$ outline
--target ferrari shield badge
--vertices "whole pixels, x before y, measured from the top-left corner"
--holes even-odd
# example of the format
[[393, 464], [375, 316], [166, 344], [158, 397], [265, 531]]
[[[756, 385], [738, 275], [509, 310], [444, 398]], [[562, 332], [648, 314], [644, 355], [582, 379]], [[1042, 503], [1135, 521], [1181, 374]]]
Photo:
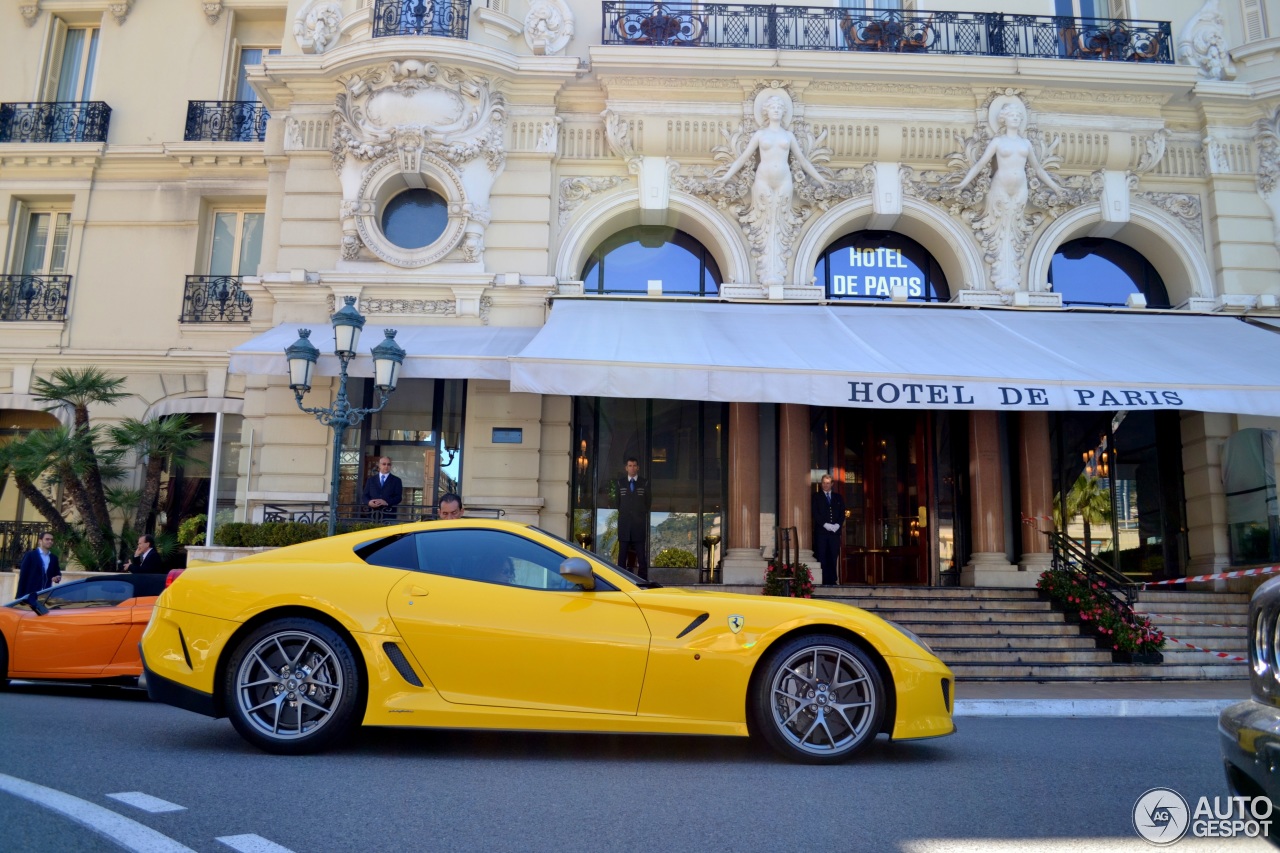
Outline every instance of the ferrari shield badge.
[[728, 625], [732, 632], [735, 634], [739, 633], [743, 627], [745, 623], [744, 617], [740, 615], [730, 615], [728, 618]]

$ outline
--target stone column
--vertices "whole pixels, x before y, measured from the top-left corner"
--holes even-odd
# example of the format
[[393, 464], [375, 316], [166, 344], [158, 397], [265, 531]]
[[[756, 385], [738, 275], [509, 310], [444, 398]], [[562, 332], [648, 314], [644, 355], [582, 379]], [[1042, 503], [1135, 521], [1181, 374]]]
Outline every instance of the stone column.
[[757, 403], [730, 403], [728, 422], [728, 503], [724, 510], [728, 536], [723, 562], [723, 583], [728, 584], [760, 584], [764, 571], [764, 563], [760, 546], [759, 412]]
[[815, 569], [811, 538], [810, 499], [812, 491], [810, 476], [810, 442], [809, 409], [807, 405], [783, 403], [780, 407], [778, 431], [779, 435], [779, 448], [778, 485], [779, 493], [778, 522], [780, 526], [797, 528], [799, 533], [800, 553], [799, 559]]
[[[1184, 412], [1181, 417], [1182, 452], [1187, 523], [1188, 575], [1216, 573], [1227, 570], [1230, 560], [1225, 496], [1222, 481], [1222, 449], [1234, 426], [1234, 416], [1226, 414]], [[1228, 581], [1217, 581], [1214, 588], [1227, 589]]]
[[1008, 562], [1004, 549], [1004, 515], [1001, 460], [999, 442], [998, 416], [995, 412], [976, 411], [971, 413], [969, 433], [972, 546], [970, 562], [962, 568], [961, 581], [963, 586], [1016, 586], [1020, 578], [1016, 567]]
[[1021, 417], [1021, 439], [1019, 453], [1021, 504], [1021, 536], [1022, 550], [1018, 568], [1038, 579], [1040, 573], [1050, 568], [1052, 560], [1048, 538], [1043, 531], [1052, 529], [1053, 486], [1049, 420], [1047, 412], [1022, 412]]

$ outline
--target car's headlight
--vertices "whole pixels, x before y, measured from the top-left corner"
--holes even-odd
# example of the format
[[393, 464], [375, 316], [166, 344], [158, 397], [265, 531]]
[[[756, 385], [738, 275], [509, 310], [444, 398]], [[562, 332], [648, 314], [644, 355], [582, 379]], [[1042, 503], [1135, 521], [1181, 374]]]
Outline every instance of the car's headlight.
[[919, 636], [910, 630], [899, 624], [890, 620], [883, 620], [901, 633], [913, 642], [932, 654], [934, 653], [931, 647]]

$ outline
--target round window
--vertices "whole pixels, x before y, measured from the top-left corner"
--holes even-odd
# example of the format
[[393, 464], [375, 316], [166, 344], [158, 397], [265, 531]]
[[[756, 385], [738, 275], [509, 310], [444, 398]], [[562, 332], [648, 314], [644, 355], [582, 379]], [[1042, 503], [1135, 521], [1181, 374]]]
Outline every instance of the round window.
[[403, 249], [417, 249], [430, 245], [442, 236], [447, 226], [447, 202], [438, 194], [428, 189], [416, 188], [399, 193], [388, 201], [383, 210], [381, 221], [383, 233], [392, 244]]

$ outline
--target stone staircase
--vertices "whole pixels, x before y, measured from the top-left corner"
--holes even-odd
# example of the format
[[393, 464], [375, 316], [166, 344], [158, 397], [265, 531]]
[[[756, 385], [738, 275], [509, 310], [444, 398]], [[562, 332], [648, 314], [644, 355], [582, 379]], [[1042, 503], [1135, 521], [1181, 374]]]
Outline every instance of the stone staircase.
[[[918, 634], [953, 671], [958, 681], [1132, 681], [1234, 679], [1247, 678], [1247, 665], [1167, 643], [1164, 664], [1151, 666], [1112, 663], [1109, 650], [1097, 649], [1092, 637], [1082, 636], [1077, 624], [1070, 624], [1032, 589], [859, 586], [819, 587], [815, 597], [848, 603], [900, 624]], [[1161, 615], [1152, 619], [1166, 634], [1208, 648], [1244, 656], [1248, 596], [1211, 593], [1143, 592], [1135, 609]], [[1225, 629], [1174, 621], [1168, 617], [1230, 626]]]

